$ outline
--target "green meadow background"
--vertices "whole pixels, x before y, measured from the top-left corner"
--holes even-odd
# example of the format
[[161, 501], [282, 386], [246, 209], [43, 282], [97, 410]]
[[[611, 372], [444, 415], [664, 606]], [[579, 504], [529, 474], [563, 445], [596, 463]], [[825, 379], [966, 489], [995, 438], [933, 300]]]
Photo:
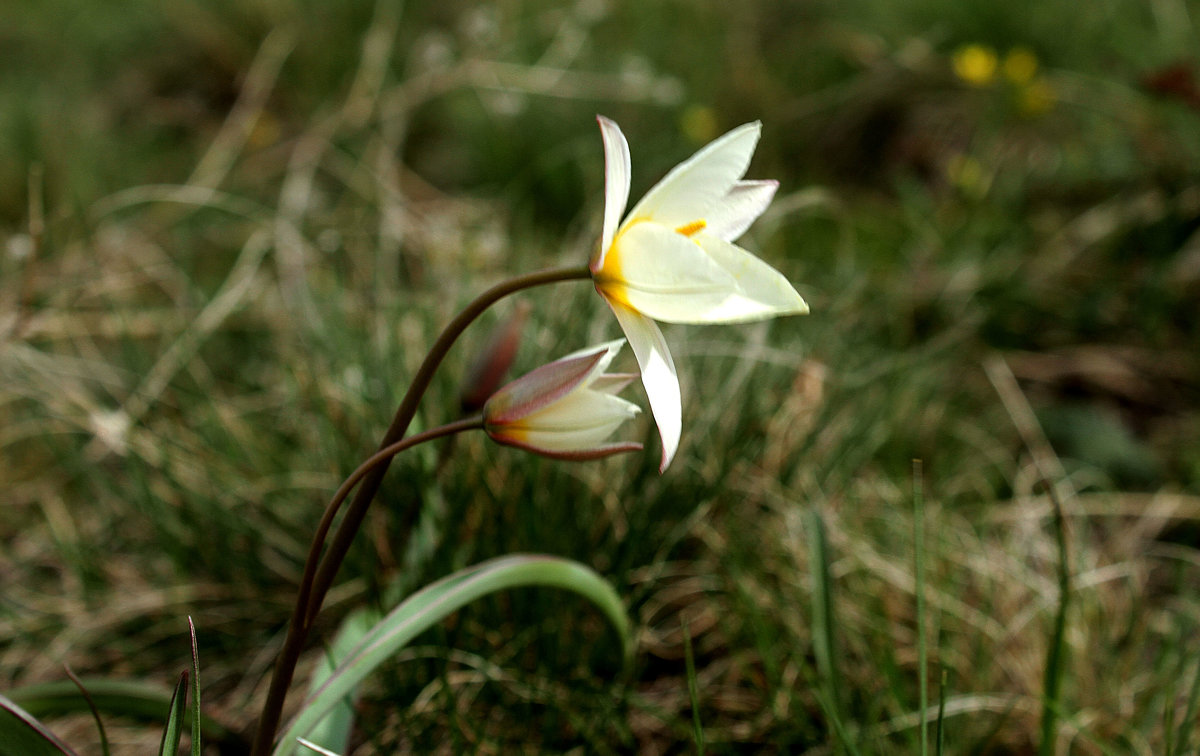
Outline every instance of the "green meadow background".
[[[323, 640], [350, 609], [394, 600], [455, 570], [507, 552], [548, 552], [590, 564], [625, 597], [638, 642], [631, 667], [601, 615], [574, 595], [528, 588], [481, 600], [415, 641], [364, 692], [356, 753], [919, 753], [925, 712], [931, 748], [954, 754], [1196, 754], [1200, 651], [1200, 3], [1177, 0], [1009, 0], [658, 2], [203, 0], [8, 0], [0, 19], [0, 690], [80, 673], [172, 683], [189, 662], [186, 617], [196, 622], [206, 711], [235, 730], [253, 724], [313, 530], [332, 491], [376, 446], [409, 379], [441, 327], [473, 296], [505, 276], [586, 260], [600, 233], [604, 162], [595, 114], [616, 119], [632, 145], [634, 198], [707, 141], [748, 120], [764, 122], [750, 177], [779, 179], [778, 198], [742, 243], [786, 275], [812, 306], [811, 315], [737, 327], [666, 327], [684, 389], [684, 439], [673, 467], [659, 476], [657, 436], [647, 415], [623, 431], [648, 451], [581, 465], [544, 460], [470, 436], [399, 457], [328, 602]], [[522, 294], [530, 307], [514, 375], [620, 331], [587, 282]], [[425, 428], [457, 418], [462, 375], [490, 329], [517, 310], [510, 300], [482, 319], [451, 354], [417, 416]], [[109, 721], [115, 754], [152, 751], [161, 728]], [[51, 723], [84, 752], [98, 741], [88, 716]], [[420, 523], [410, 538], [399, 525], [415, 507]], [[322, 656], [315, 643], [300, 672]]]

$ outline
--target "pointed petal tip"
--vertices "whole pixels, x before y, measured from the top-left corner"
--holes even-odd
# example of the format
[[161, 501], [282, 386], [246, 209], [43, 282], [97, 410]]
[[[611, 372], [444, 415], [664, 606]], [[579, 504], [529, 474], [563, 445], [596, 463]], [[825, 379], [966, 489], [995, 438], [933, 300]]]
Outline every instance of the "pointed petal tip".
[[756, 143], [762, 132], [762, 124], [761, 120], [753, 120], [755, 121], [748, 122], [731, 130], [726, 136], [730, 136], [735, 134], [739, 134], [744, 131], [754, 131]]
[[664, 449], [659, 468], [660, 475], [665, 474], [665, 471], [670, 464], [673, 458], [673, 455], [669, 456], [666, 453], [665, 447]]

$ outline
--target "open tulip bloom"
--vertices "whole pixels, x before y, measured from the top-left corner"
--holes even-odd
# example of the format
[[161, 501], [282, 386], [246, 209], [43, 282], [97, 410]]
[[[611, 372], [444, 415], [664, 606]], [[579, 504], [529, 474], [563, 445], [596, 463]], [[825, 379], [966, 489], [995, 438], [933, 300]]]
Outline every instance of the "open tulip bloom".
[[493, 440], [553, 458], [576, 460], [593, 459], [621, 452], [642, 450], [641, 443], [606, 441], [621, 424], [641, 411], [638, 406], [615, 395], [635, 378], [635, 374], [604, 374], [605, 370], [624, 344], [622, 339], [578, 352], [538, 368], [498, 390], [486, 403], [483, 410], [484, 429]]
[[666, 469], [678, 447], [681, 431], [681, 393], [676, 371], [662, 332], [655, 321], [700, 324], [744, 322], [809, 311], [805, 302], [781, 273], [733, 243], [768, 206], [778, 186], [776, 181], [742, 181], [762, 129], [758, 122], [743, 125], [716, 140], [673, 169], [622, 219], [630, 190], [630, 155], [627, 141], [614, 121], [598, 116], [605, 149], [605, 207], [601, 243], [589, 263], [595, 287], [612, 308], [636, 356], [647, 395], [662, 441], [661, 471]]

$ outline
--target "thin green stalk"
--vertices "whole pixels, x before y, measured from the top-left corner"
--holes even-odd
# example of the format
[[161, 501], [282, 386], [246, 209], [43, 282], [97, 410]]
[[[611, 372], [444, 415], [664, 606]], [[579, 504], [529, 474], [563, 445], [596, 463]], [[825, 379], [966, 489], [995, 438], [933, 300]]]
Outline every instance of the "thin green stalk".
[[[305, 600], [297, 602], [260, 717], [251, 752], [253, 756], [265, 756], [271, 749], [288, 689], [311, 625], [362, 523], [386, 472], [390, 460], [389, 456], [363, 474], [360, 485], [323, 558], [315, 568], [311, 579], [301, 584], [300, 593]], [[472, 301], [442, 332], [416, 373], [380, 445], [381, 451], [401, 441], [413, 419], [418, 405], [439, 366], [453, 344], [467, 327], [494, 303], [513, 293], [538, 286], [562, 281], [590, 279], [591, 273], [587, 266], [547, 270], [514, 278], [496, 285]], [[414, 506], [406, 510], [399, 526], [401, 543], [415, 521], [417, 512]], [[322, 537], [331, 525], [323, 522], [323, 529], [318, 531]], [[316, 554], [320, 552], [320, 542], [314, 541]]]
[[69, 665], [64, 665], [66, 673], [72, 682], [77, 688], [85, 701], [96, 724], [99, 736], [101, 752], [103, 756], [110, 756], [111, 752], [104, 725], [97, 706], [89, 692], [82, 682], [75, 674]]
[[942, 666], [941, 671], [938, 698], [938, 706], [936, 723], [935, 728], [935, 737], [936, 741], [935, 752], [936, 756], [943, 756], [944, 751], [945, 729], [945, 702], [947, 679], [947, 670]]
[[706, 752], [706, 748], [700, 712], [699, 691], [698, 687], [690, 632], [687, 621], [683, 618], [682, 627], [688, 688], [691, 701], [693, 718], [694, 738], [697, 750], [697, 756], [702, 756]]
[[922, 756], [928, 756], [929, 743], [927, 713], [928, 694], [925, 595], [925, 522], [923, 492], [922, 461], [914, 458], [912, 465], [913, 482], [914, 552], [914, 569], [915, 575], [919, 697], [920, 729], [920, 752]]
[[1059, 558], [1058, 580], [1059, 598], [1052, 637], [1047, 656], [1044, 678], [1043, 712], [1041, 726], [1041, 741], [1039, 745], [1039, 756], [1049, 756], [1053, 753], [1060, 698], [1062, 674], [1065, 663], [1065, 640], [1066, 622], [1071, 586], [1069, 556], [1067, 547], [1065, 521], [1062, 504], [1057, 495], [1054, 484], [1047, 479], [1046, 486], [1054, 506], [1054, 528]]

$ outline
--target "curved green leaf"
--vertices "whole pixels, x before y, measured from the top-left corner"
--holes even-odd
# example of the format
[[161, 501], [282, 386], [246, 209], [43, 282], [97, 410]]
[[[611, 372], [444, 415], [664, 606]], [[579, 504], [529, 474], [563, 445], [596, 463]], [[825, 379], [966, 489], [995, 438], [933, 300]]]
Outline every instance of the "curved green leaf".
[[[358, 645], [372, 630], [381, 619], [380, 613], [371, 607], [354, 611], [344, 619], [326, 654], [317, 664], [309, 684], [309, 696], [315, 694], [334, 673], [339, 665], [354, 652]], [[320, 748], [333, 753], [346, 752], [355, 717], [353, 693], [338, 702], [311, 730], [307, 738], [300, 743], [311, 750]]]
[[628, 620], [619, 596], [609, 583], [595, 571], [579, 563], [557, 557], [534, 555], [510, 555], [485, 562], [454, 574], [418, 591], [378, 622], [319, 689], [312, 693], [276, 745], [274, 756], [293, 754], [298, 738], [307, 736], [329, 711], [352, 695], [360, 683], [378, 667], [418, 635], [461, 607], [487, 594], [510, 588], [540, 585], [571, 590], [592, 601], [604, 614], [622, 639], [627, 657], [631, 651]]
[[0, 694], [0, 754], [21, 754], [25, 756], [74, 756], [74, 752], [62, 742], [33, 716], [9, 699]]

